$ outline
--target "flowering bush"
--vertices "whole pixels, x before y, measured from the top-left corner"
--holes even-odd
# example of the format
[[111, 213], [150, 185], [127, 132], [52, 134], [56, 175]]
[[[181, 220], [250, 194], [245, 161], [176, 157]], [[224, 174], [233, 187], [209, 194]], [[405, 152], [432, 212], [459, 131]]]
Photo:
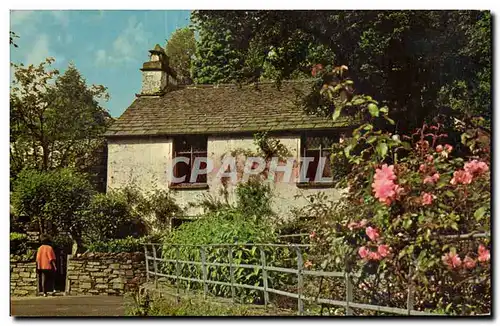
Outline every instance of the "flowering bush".
[[350, 138], [344, 142], [343, 153], [353, 166], [348, 178], [348, 193], [334, 210], [316, 226], [313, 241], [316, 251], [326, 257], [320, 267], [327, 269], [346, 268], [360, 276], [354, 279], [357, 284], [354, 296], [368, 303], [398, 307], [406, 307], [408, 287], [414, 289], [414, 309], [454, 314], [477, 314], [490, 312], [491, 298], [489, 238], [473, 235], [490, 231], [490, 197], [489, 150], [472, 136], [462, 137], [463, 144], [451, 144], [442, 124], [424, 125], [413, 134], [400, 136], [376, 128], [379, 112], [383, 112], [385, 120], [389, 121], [387, 108], [378, 108], [378, 103], [370, 99], [364, 101], [355, 96], [343, 106], [352, 106], [354, 100], [358, 100], [359, 110], [368, 112], [372, 118], [355, 130]]

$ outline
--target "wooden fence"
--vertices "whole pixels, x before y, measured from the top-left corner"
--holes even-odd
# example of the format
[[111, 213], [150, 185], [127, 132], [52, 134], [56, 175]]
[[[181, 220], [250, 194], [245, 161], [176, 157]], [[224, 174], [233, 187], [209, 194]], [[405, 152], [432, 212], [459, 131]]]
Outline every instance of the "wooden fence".
[[[235, 288], [241, 288], [262, 291], [266, 308], [269, 303], [269, 294], [272, 293], [297, 299], [298, 315], [304, 315], [304, 302], [344, 307], [345, 315], [353, 315], [353, 308], [399, 315], [442, 315], [414, 309], [414, 289], [410, 281], [407, 288], [406, 308], [384, 306], [355, 302], [353, 296], [353, 286], [352, 277], [359, 277], [345, 271], [341, 272], [319, 271], [304, 269], [303, 250], [311, 246], [307, 244], [219, 244], [196, 245], [176, 244], [170, 245], [175, 249], [176, 257], [161, 257], [162, 244], [152, 243], [144, 243], [146, 262], [147, 276], [148, 282], [153, 277], [156, 287], [159, 277], [175, 279], [177, 296], [180, 296], [180, 280], [201, 283], [205, 297], [208, 293], [208, 284], [230, 286], [233, 300], [235, 300]], [[304, 276], [323, 277], [331, 277], [343, 279], [345, 286], [344, 300], [334, 300], [326, 298], [312, 297], [303, 294], [304, 284]], [[286, 268], [273, 266], [266, 260], [265, 247], [285, 247], [291, 249], [295, 252], [297, 264], [296, 268]], [[268, 285], [268, 272], [290, 273], [297, 275], [297, 292], [289, 292], [272, 288]], [[260, 251], [260, 264], [234, 264], [233, 257], [234, 248], [255, 247]], [[260, 270], [261, 276], [263, 281], [261, 286], [240, 283], [235, 281], [234, 272], [237, 268]], [[212, 262], [207, 261], [206, 256], [207, 249], [227, 247], [228, 255], [228, 263]], [[207, 270], [210, 266], [223, 267], [228, 267], [230, 274], [230, 282], [218, 281], [209, 279]], [[181, 247], [198, 247], [200, 260], [180, 260], [180, 251]], [[181, 275], [181, 264], [201, 266], [202, 278], [188, 277]], [[175, 274], [166, 274], [161, 272], [159, 267], [159, 263], [175, 264]]]

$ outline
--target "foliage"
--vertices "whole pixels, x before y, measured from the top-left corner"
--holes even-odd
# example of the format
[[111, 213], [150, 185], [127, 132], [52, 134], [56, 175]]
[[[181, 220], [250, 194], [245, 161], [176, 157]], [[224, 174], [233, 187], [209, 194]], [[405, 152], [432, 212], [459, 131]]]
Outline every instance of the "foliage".
[[25, 252], [27, 248], [26, 247], [26, 241], [28, 240], [28, 236], [26, 234], [14, 232], [10, 232], [10, 252], [11, 256], [13, 254], [17, 255]]
[[63, 75], [59, 75], [59, 71], [55, 69], [48, 69], [55, 59], [49, 58], [37, 66], [30, 65], [26, 67], [22, 64], [12, 64], [14, 71], [14, 77], [10, 90], [10, 141], [11, 173], [13, 177], [24, 168], [46, 170], [61, 167], [73, 167], [79, 169], [84, 169], [93, 164], [96, 157], [92, 153], [102, 145], [102, 134], [106, 127], [110, 118], [106, 110], [101, 107], [98, 100], [108, 98], [106, 88], [100, 85], [88, 86], [78, 70], [74, 65], [70, 64]]
[[199, 34], [199, 40], [196, 45], [196, 54], [192, 64], [192, 76], [196, 84], [219, 83], [226, 83], [235, 79], [238, 72], [241, 68], [242, 62], [241, 54], [234, 50], [229, 45], [232, 40], [233, 36], [228, 30], [214, 28], [217, 26], [217, 22], [206, 21], [200, 23], [198, 30]]
[[171, 229], [172, 225], [172, 219], [181, 215], [183, 211], [179, 205], [175, 201], [172, 195], [168, 190], [162, 189], [157, 189], [142, 197], [139, 201], [137, 207], [138, 213], [142, 216], [144, 221], [149, 221], [150, 228], [165, 229]]
[[146, 238], [136, 238], [131, 236], [127, 236], [127, 237], [119, 239], [108, 239], [105, 241], [100, 240], [89, 243], [86, 248], [88, 252], [118, 253], [121, 252], [144, 252], [144, 243]]
[[[173, 259], [178, 256], [175, 248], [179, 248], [179, 260], [194, 260], [201, 261], [200, 248], [192, 245], [203, 245], [215, 243], [221, 244], [226, 243], [272, 243], [275, 239], [271, 226], [264, 220], [258, 222], [254, 219], [250, 219], [243, 215], [241, 211], [235, 208], [226, 208], [226, 209], [210, 213], [195, 221], [183, 224], [172, 232], [169, 236], [164, 238], [162, 257], [169, 257]], [[236, 248], [233, 253], [233, 264], [245, 263], [250, 264], [260, 264], [260, 252], [256, 246]], [[241, 268], [236, 268], [234, 273], [236, 282], [244, 281], [248, 284], [261, 285], [262, 281], [259, 270], [252, 270]], [[228, 262], [228, 248], [224, 247], [205, 247], [206, 261], [213, 262]], [[225, 267], [208, 267], [209, 279], [229, 282], [229, 269]], [[245, 301], [252, 301], [260, 298], [260, 291], [239, 289], [237, 293]], [[181, 269], [182, 275], [202, 278], [202, 271], [200, 266], [186, 266]], [[230, 288], [226, 286], [214, 285], [209, 285], [210, 291], [216, 295], [230, 296]], [[175, 264], [165, 264], [162, 268], [170, 274], [175, 274]], [[183, 282], [189, 288], [199, 288], [199, 283]], [[273, 253], [266, 249], [267, 258], [274, 262]], [[176, 246], [172, 244], [184, 244], [189, 246]], [[271, 279], [271, 284], [275, 280]]]
[[9, 44], [15, 47], [16, 48], [19, 46], [15, 43], [15, 39], [20, 37], [15, 33], [16, 32], [10, 31], [9, 30], [10, 40]]
[[143, 192], [138, 187], [131, 185], [129, 186], [113, 190], [113, 192], [123, 199], [127, 203], [130, 216], [140, 218], [146, 225], [149, 232], [153, 232], [155, 230], [169, 230], [171, 227], [172, 219], [177, 216], [182, 215], [183, 211], [181, 207], [176, 203], [171, 193], [167, 190], [157, 188], [148, 192]]
[[[192, 19], [200, 32], [201, 42], [207, 42], [212, 35], [226, 35], [219, 40], [212, 38], [210, 48], [221, 50], [203, 61], [204, 82], [253, 81], [262, 74], [263, 67], [270, 65], [274, 76], [279, 80], [296, 76], [297, 71], [311, 70], [315, 64], [347, 65], [351, 70], [360, 94], [377, 94], [377, 101], [394, 109], [392, 118], [398, 121], [397, 130], [408, 130], [419, 126], [427, 118], [431, 118], [439, 113], [482, 115], [489, 120], [491, 109], [491, 13], [487, 11], [361, 11], [357, 10], [329, 11], [281, 11], [277, 10], [245, 11], [201, 11], [192, 12]], [[255, 66], [251, 73], [243, 73], [245, 66]], [[247, 52], [260, 54], [246, 57]], [[314, 56], [309, 54], [308, 48], [313, 49]], [[435, 101], [440, 95], [443, 101]]]
[[191, 61], [196, 51], [196, 43], [193, 30], [187, 27], [175, 30], [168, 41], [167, 39], [166, 49], [166, 53], [169, 58], [169, 66], [176, 72], [179, 82], [183, 84], [192, 84], [191, 73]]
[[[344, 265], [349, 270], [362, 272], [357, 282], [361, 296], [370, 302], [392, 306], [403, 306], [406, 299], [405, 293], [410, 277], [415, 287], [416, 299], [415, 308], [422, 310], [445, 311], [450, 314], [468, 314], [489, 311], [491, 293], [488, 239], [460, 239], [447, 237], [456, 234], [470, 235], [476, 232], [490, 232], [490, 210], [489, 143], [478, 139], [482, 135], [488, 139], [488, 135], [469, 129], [462, 138], [462, 144], [449, 145], [448, 133], [443, 131], [444, 125], [437, 120], [432, 124], [425, 124], [410, 135], [393, 135], [377, 128], [387, 121], [392, 124], [387, 107], [378, 108], [378, 102], [365, 97], [355, 107], [367, 116], [366, 122], [352, 132], [352, 137], [346, 140], [340, 153], [353, 165], [348, 177], [348, 193], [336, 207], [324, 211], [314, 233], [315, 255], [327, 257], [314, 263], [323, 268], [339, 268]], [[353, 106], [358, 97], [354, 96], [338, 108]]]
[[[269, 42], [268, 35], [262, 35], [255, 31], [253, 23], [258, 25], [261, 21], [260, 12], [239, 11], [241, 12], [221, 11], [214, 13], [203, 11], [193, 11], [191, 19], [195, 28], [200, 34], [200, 38], [197, 44], [198, 51], [193, 66], [193, 74], [197, 83], [255, 82], [262, 80], [279, 80], [290, 77], [298, 78], [305, 77], [309, 69], [309, 64], [322, 61], [329, 62], [333, 60], [334, 54], [321, 44], [309, 37], [301, 31], [296, 30], [287, 35], [283, 35], [281, 44]], [[234, 14], [243, 20], [235, 20], [230, 16]], [[279, 69], [283, 65], [294, 68]]]
[[96, 194], [91, 200], [88, 207], [82, 213], [82, 217], [84, 221], [85, 225], [83, 232], [84, 241], [87, 243], [93, 243], [99, 241], [106, 241], [112, 239], [120, 239], [129, 236], [140, 236], [146, 231], [140, 218], [134, 215], [129, 203], [123, 193], [111, 191], [105, 194]]
[[14, 184], [12, 195], [12, 205], [17, 214], [25, 215], [38, 224], [40, 233], [68, 232], [75, 241], [80, 242], [84, 224], [80, 214], [89, 204], [94, 191], [86, 176], [68, 168], [44, 172], [33, 170], [23, 170], [18, 176]]
[[254, 134], [254, 143], [260, 152], [259, 154], [266, 160], [273, 158], [271, 157], [288, 158], [290, 155], [290, 153], [286, 146], [282, 144], [279, 139], [271, 138], [268, 134], [268, 132], [260, 132]]
[[13, 260], [28, 261], [34, 259], [36, 254], [36, 248], [34, 244], [30, 243], [27, 234], [14, 232], [10, 232], [10, 258]]
[[282, 311], [275, 309], [264, 309], [260, 306], [250, 305], [228, 304], [224, 302], [219, 302], [215, 300], [204, 300], [199, 296], [195, 296], [188, 298], [182, 298], [180, 302], [167, 296], [163, 298], [156, 298], [153, 300], [148, 297], [140, 298], [135, 298], [134, 305], [127, 310], [127, 315], [132, 316], [256, 316], [267, 315], [271, 316], [282, 315], [288, 315], [293, 314], [289, 311]]
[[252, 217], [258, 221], [263, 220], [274, 214], [271, 208], [272, 194], [270, 186], [255, 178], [251, 178], [245, 183], [240, 183], [236, 188], [236, 194], [237, 198], [236, 201], [237, 206], [247, 218]]

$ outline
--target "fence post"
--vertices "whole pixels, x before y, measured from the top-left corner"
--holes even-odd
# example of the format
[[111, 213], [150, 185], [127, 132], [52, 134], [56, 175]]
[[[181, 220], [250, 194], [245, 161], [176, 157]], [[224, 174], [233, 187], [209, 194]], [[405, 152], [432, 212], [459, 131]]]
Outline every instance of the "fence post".
[[351, 308], [350, 309], [350, 304], [353, 300], [353, 287], [350, 275], [346, 269], [345, 273], [345, 277], [346, 295], [346, 309], [345, 311], [347, 316], [352, 316], [353, 312]]
[[303, 261], [300, 249], [298, 246], [295, 246], [296, 251], [297, 255], [297, 262], [298, 290], [298, 313], [299, 315], [303, 315], [303, 310], [304, 310], [302, 297], [303, 287]]
[[408, 292], [407, 297], [407, 307], [408, 315], [411, 315], [411, 312], [414, 308], [414, 298], [413, 279], [413, 265], [411, 264], [410, 263], [409, 272]]
[[200, 249], [201, 256], [202, 262], [202, 269], [203, 279], [204, 295], [204, 299], [206, 299], [208, 291], [208, 286], [206, 280], [207, 280], [206, 257], [205, 250], [204, 246], [201, 246]]
[[176, 250], [176, 288], [177, 302], [180, 302], [180, 278], [179, 280], [180, 274], [180, 263], [179, 265], [180, 251], [179, 246], [175, 246]]
[[233, 301], [234, 304], [235, 300], [235, 291], [234, 282], [235, 284], [234, 276], [233, 257], [232, 251], [232, 247], [233, 246], [229, 245], [228, 254], [229, 258], [230, 272], [231, 293]]
[[269, 302], [268, 283], [268, 278], [266, 266], [266, 258], [265, 251], [262, 246], [259, 246], [261, 258], [262, 272], [264, 292], [264, 301], [266, 309]]
[[146, 271], [146, 279], [148, 283], [150, 281], [149, 268], [149, 262], [148, 257], [147, 246], [145, 243], [144, 246], [145, 257]]
[[156, 248], [155, 244], [152, 245], [153, 249], [154, 265], [154, 274], [155, 272], [154, 279], [155, 286], [156, 290], [158, 288], [157, 277], [157, 261]]

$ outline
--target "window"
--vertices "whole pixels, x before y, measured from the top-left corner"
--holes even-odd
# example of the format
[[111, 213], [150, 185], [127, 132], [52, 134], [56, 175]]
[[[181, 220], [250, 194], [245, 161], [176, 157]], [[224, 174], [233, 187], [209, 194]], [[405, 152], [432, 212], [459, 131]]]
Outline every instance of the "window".
[[[189, 159], [189, 163], [181, 162], [177, 162], [174, 167], [174, 176], [180, 178], [185, 177], [184, 181], [179, 184], [206, 184], [207, 180], [207, 173], [198, 175], [194, 182], [190, 182], [192, 171], [196, 158], [199, 157], [207, 158], [207, 137], [203, 136], [183, 136], [174, 138], [174, 157], [183, 157]], [[201, 162], [200, 169], [206, 169], [206, 162]]]
[[[301, 172], [300, 183], [314, 183], [315, 181], [319, 182], [321, 178], [332, 178], [330, 159], [331, 159], [331, 149], [333, 144], [339, 141], [339, 135], [330, 133], [306, 133], [302, 135], [301, 145], [302, 143], [301, 153], [303, 158], [315, 159], [309, 162], [307, 170]], [[325, 158], [324, 169], [320, 171], [321, 175], [316, 176], [321, 157]]]

